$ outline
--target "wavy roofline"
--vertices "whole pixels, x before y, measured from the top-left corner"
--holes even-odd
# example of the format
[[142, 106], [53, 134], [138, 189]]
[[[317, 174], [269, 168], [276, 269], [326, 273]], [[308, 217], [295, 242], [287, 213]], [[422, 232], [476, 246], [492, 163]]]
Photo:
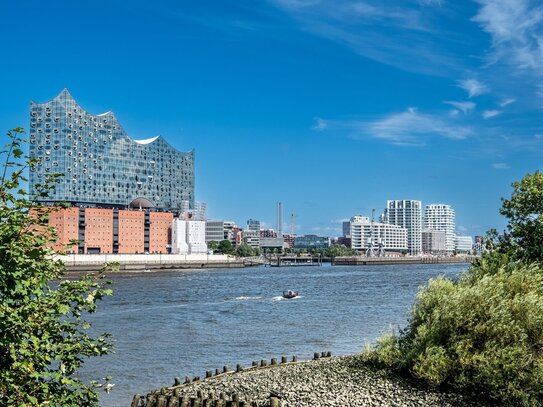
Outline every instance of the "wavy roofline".
[[109, 111], [102, 113], [98, 114], [94, 114], [85, 109], [79, 104], [66, 87], [61, 90], [61, 92], [47, 102], [37, 102], [31, 99], [30, 102], [31, 105], [36, 105], [41, 106], [49, 104], [56, 100], [64, 98], [72, 100], [78, 108], [90, 115], [96, 117], [112, 116], [118, 125], [123, 134], [132, 142], [145, 146], [156, 142], [161, 141], [167, 145], [171, 149], [182, 154], [194, 154], [194, 149], [184, 152], [179, 150], [174, 147], [169, 143], [160, 135], [155, 136], [142, 139], [137, 139], [133, 138], [126, 132], [118, 119], [113, 111]]

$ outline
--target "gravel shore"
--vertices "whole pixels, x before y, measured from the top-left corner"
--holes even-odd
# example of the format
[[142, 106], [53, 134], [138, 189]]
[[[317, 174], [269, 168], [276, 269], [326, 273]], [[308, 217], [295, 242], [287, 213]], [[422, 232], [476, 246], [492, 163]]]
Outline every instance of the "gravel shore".
[[243, 400], [257, 401], [259, 406], [269, 405], [269, 397], [272, 390], [282, 393], [284, 397], [282, 405], [291, 407], [340, 406], [396, 406], [485, 407], [497, 404], [482, 400], [478, 400], [475, 396], [440, 390], [411, 381], [391, 376], [384, 371], [370, 367], [363, 363], [358, 355], [344, 357], [324, 358], [313, 361], [286, 364], [270, 367], [247, 370], [237, 373], [221, 375], [178, 387], [181, 394], [193, 397], [200, 391], [203, 395], [211, 395], [218, 398], [221, 393], [229, 396], [236, 394]]

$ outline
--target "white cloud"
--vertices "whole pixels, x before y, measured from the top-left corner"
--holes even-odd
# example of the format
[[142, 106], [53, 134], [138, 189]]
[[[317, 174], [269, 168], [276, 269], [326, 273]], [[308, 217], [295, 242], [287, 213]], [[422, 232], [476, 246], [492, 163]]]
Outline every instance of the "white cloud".
[[477, 105], [473, 102], [467, 101], [462, 102], [454, 101], [445, 101], [442, 103], [446, 103], [456, 108], [452, 111], [461, 112], [467, 114], [474, 110], [476, 106]]
[[502, 60], [507, 64], [511, 64], [520, 69], [530, 69], [535, 71], [538, 76], [542, 76], [543, 62], [543, 29], [542, 25], [543, 19], [543, 8], [540, 3], [528, 0], [476, 0], [481, 6], [473, 20], [480, 24], [481, 28], [492, 37], [492, 47], [491, 62]]
[[469, 98], [475, 97], [488, 92], [488, 86], [476, 79], [466, 79], [464, 80], [458, 81], [458, 86], [463, 89], [468, 93]]
[[[449, 122], [446, 119], [418, 112], [417, 108], [410, 108], [403, 112], [390, 114], [385, 117], [375, 120], [370, 121], [364, 120], [326, 120], [326, 129], [331, 130], [337, 130], [345, 132], [353, 139], [375, 138], [397, 146], [421, 146], [425, 145], [428, 139], [435, 136], [458, 140], [464, 139], [472, 134], [472, 130], [467, 127], [461, 127]], [[318, 126], [314, 126], [315, 130], [319, 130]]]
[[319, 117], [314, 117], [315, 123], [312, 127], [315, 130], [321, 131], [327, 128], [327, 121]]
[[492, 168], [500, 170], [508, 169], [511, 167], [508, 164], [504, 163], [496, 163], [492, 164]]
[[418, 144], [420, 140], [419, 136], [423, 136], [436, 135], [451, 139], [463, 139], [469, 136], [471, 132], [468, 128], [455, 126], [445, 122], [440, 119], [430, 115], [419, 113], [416, 108], [409, 108], [405, 112], [393, 114], [385, 118], [369, 124], [368, 128], [372, 136], [378, 138], [390, 141], [395, 144], [409, 144], [413, 143]]
[[484, 119], [487, 119], [495, 117], [501, 114], [502, 112], [503, 111], [495, 110], [485, 110], [482, 115]]
[[500, 107], [505, 107], [517, 101], [513, 98], [509, 98], [507, 99], [502, 100], [499, 104]]

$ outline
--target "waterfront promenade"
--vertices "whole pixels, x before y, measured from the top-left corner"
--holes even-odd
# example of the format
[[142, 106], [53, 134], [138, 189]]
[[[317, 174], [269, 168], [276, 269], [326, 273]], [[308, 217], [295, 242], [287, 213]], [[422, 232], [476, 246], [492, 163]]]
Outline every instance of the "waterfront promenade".
[[116, 263], [119, 271], [151, 271], [172, 269], [217, 268], [238, 268], [254, 264], [252, 260], [245, 260], [228, 255], [208, 254], [68, 254], [55, 256], [55, 259], [59, 259], [65, 264], [67, 271], [71, 272], [82, 271], [80, 272], [97, 271], [106, 263]]

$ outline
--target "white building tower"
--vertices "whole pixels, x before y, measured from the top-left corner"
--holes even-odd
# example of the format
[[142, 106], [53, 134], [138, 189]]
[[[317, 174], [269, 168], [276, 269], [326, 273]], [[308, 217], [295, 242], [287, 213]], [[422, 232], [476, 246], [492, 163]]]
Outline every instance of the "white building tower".
[[415, 200], [388, 200], [384, 216], [386, 222], [393, 225], [400, 226], [407, 229], [407, 241], [409, 254], [414, 255], [420, 255], [422, 252], [422, 216], [421, 201]]
[[442, 204], [428, 204], [425, 208], [425, 216], [424, 220], [426, 229], [441, 231], [445, 232], [445, 249], [448, 254], [451, 254], [455, 249], [455, 211], [450, 205]]

